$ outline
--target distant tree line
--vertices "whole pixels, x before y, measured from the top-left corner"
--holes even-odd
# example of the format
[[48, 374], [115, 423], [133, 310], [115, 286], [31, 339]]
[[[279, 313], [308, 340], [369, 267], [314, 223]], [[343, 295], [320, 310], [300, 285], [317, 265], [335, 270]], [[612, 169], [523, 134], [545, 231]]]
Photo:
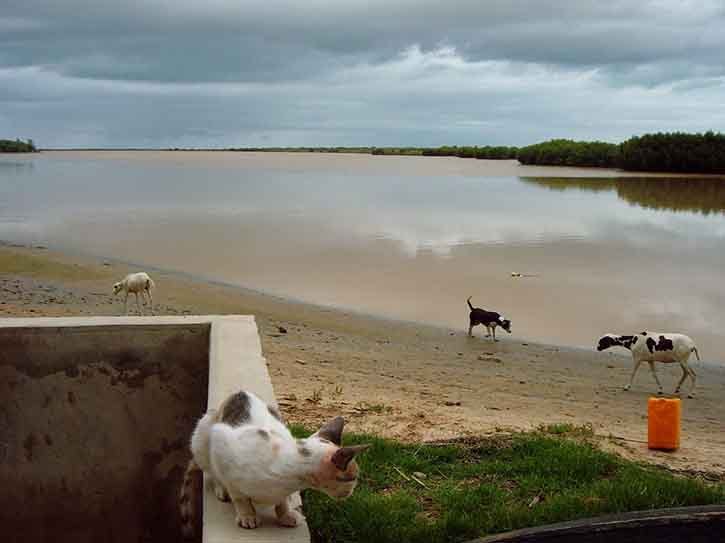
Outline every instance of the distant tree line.
[[725, 173], [725, 134], [715, 133], [710, 131], [702, 134], [689, 134], [680, 132], [647, 134], [642, 136], [631, 138], [620, 145], [618, 166], [627, 170], [682, 172]]
[[5, 153], [17, 153], [38, 152], [32, 140], [28, 139], [25, 143], [19, 139], [14, 140], [4, 139], [0, 139], [0, 152]]
[[711, 132], [691, 134], [675, 132], [649, 134], [633, 137], [620, 144], [597, 141], [577, 141], [565, 139], [554, 139], [524, 147], [502, 146], [444, 146], [431, 148], [415, 147], [307, 147], [285, 148], [229, 148], [236, 151], [351, 153], [368, 153], [374, 155], [394, 155], [451, 156], [476, 159], [505, 160], [517, 159], [521, 164], [532, 165], [620, 168], [626, 170], [658, 171], [702, 173], [725, 173], [725, 134]]
[[548, 141], [524, 147], [518, 149], [517, 158], [520, 163], [528, 165], [582, 166], [591, 167], [618, 167], [619, 145], [599, 141], [589, 142], [581, 142], [564, 139], [554, 139]]
[[[231, 148], [219, 149], [221, 151], [254, 152], [277, 152], [300, 153], [344, 153], [373, 154], [375, 147], [251, 147], [237, 148], [229, 147]], [[190, 150], [186, 149], [174, 148], [170, 150]]]
[[621, 168], [625, 170], [702, 173], [725, 173], [725, 134], [711, 132], [691, 134], [675, 132], [673, 133], [656, 133], [633, 137], [618, 145], [604, 142], [579, 142], [570, 140], [558, 139], [520, 148], [517, 157], [522, 164], [576, 166]]
[[419, 156], [425, 154], [425, 148], [405, 147], [374, 147], [370, 150], [372, 155], [392, 155], [415, 156]]
[[649, 134], [633, 137], [620, 144], [597, 141], [577, 141], [565, 139], [555, 139], [523, 147], [501, 146], [444, 146], [433, 148], [373, 148], [372, 154], [420, 154], [424, 156], [454, 156], [462, 158], [489, 159], [517, 159], [521, 164], [532, 165], [620, 168], [626, 170], [701, 173], [725, 173], [725, 134], [711, 132], [691, 134], [676, 132]]
[[517, 147], [499, 146], [442, 146], [442, 147], [423, 149], [421, 154], [424, 156], [454, 156], [462, 158], [489, 159], [516, 159], [518, 151]]

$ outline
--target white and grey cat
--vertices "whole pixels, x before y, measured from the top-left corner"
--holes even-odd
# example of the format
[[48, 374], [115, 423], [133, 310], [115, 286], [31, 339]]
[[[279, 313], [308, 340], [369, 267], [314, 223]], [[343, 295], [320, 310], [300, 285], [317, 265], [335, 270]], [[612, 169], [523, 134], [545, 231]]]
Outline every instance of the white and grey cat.
[[317, 489], [335, 498], [348, 498], [356, 487], [359, 468], [354, 459], [356, 454], [365, 449], [367, 445], [341, 447], [341, 441], [344, 419], [338, 416], [324, 425], [318, 432], [305, 439], [295, 439], [281, 419], [280, 413], [251, 392], [240, 391], [227, 398], [217, 410], [211, 410], [198, 422], [191, 439], [191, 450], [193, 455], [185, 474], [180, 497], [182, 527], [185, 535], [193, 535], [195, 518], [192, 474], [202, 469], [213, 486], [216, 496], [223, 501], [232, 501], [237, 514], [236, 519], [239, 526], [250, 529], [259, 526], [260, 520], [255, 511], [255, 504], [274, 505], [278, 523], [283, 526], [294, 527], [302, 521], [301, 515], [290, 506], [290, 495], [307, 488]]

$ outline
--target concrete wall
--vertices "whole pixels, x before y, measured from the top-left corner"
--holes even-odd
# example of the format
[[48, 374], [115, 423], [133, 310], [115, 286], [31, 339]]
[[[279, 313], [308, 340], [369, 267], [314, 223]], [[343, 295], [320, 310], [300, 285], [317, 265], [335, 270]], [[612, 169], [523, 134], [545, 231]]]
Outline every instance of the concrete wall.
[[[180, 541], [178, 497], [183, 470], [190, 456], [187, 439], [200, 415], [239, 388], [252, 391], [272, 405], [277, 405], [253, 316], [195, 316], [191, 317], [117, 317], [0, 319], [0, 540], [17, 542]], [[232, 505], [219, 502], [208, 487], [199, 495], [203, 505], [203, 533], [200, 529], [197, 539], [209, 543], [233, 541], [310, 541], [306, 524], [293, 529], [277, 527], [269, 508], [262, 510], [265, 524], [256, 530], [243, 530], [236, 525]]]
[[179, 539], [178, 490], [188, 456], [188, 437], [200, 413], [205, 411], [207, 403], [210, 326], [206, 324], [159, 326], [79, 326], [3, 327], [0, 321], [0, 488], [0, 527], [9, 541], [163, 541]]

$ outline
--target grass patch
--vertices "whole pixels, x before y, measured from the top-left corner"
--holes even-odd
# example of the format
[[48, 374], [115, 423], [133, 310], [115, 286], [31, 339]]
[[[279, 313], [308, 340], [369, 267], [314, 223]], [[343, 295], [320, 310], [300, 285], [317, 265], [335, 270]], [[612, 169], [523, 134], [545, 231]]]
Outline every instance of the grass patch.
[[46, 279], [67, 280], [99, 279], [109, 276], [104, 274], [84, 266], [59, 262], [48, 257], [33, 255], [5, 248], [0, 248], [0, 273], [37, 277], [41, 277]]
[[551, 424], [547, 424], [539, 426], [538, 431], [545, 434], [564, 435], [571, 437], [580, 437], [584, 438], [593, 436], [594, 434], [593, 428], [590, 424], [577, 426], [570, 423], [555, 423]]
[[[725, 503], [725, 484], [709, 485], [699, 481], [675, 476], [664, 470], [631, 462], [601, 450], [580, 439], [588, 430], [567, 425], [551, 425], [533, 433], [448, 444], [408, 445], [366, 435], [346, 435], [346, 444], [372, 443], [373, 447], [360, 457], [361, 479], [354, 495], [346, 501], [335, 501], [315, 491], [306, 491], [304, 495], [305, 513], [315, 542], [357, 542], [368, 541], [402, 543], [417, 541], [436, 542], [460, 541], [509, 530], [603, 514], [668, 507]], [[308, 435], [302, 428], [293, 428], [297, 436]]]

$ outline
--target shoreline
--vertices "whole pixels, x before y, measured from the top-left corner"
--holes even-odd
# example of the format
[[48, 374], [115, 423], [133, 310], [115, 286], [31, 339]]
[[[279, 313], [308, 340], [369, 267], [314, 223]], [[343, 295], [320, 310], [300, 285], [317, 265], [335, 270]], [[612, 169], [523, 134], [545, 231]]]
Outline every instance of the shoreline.
[[[61, 148], [57, 149], [39, 149], [33, 152], [17, 153], [0, 153], [0, 156], [29, 156], [47, 154], [84, 153], [166, 153], [180, 155], [187, 153], [199, 155], [206, 153], [213, 154], [250, 155], [276, 155], [301, 156], [310, 155], [328, 157], [375, 157], [379, 159], [421, 159], [456, 160], [465, 163], [495, 163], [502, 164], [516, 162], [515, 167], [531, 170], [530, 176], [555, 177], [562, 177], [553, 170], [566, 170], [585, 174], [581, 178], [612, 178], [627, 179], [650, 178], [686, 178], [720, 180], [725, 179], [725, 173], [706, 173], [630, 170], [601, 166], [545, 165], [524, 164], [515, 159], [481, 159], [451, 155], [437, 156], [430, 156], [411, 154], [387, 154], [377, 155], [366, 152], [345, 151], [341, 152], [296, 150], [250, 150], [216, 149], [132, 148]], [[572, 178], [578, 178], [578, 175], [568, 175]]]
[[[40, 245], [35, 246], [9, 243], [0, 239], [0, 248], [7, 247], [25, 249], [36, 249], [48, 251], [52, 253], [93, 261], [101, 261], [108, 262], [112, 265], [158, 273], [181, 280], [235, 290], [242, 294], [270, 298], [282, 304], [287, 304], [300, 307], [308, 307], [321, 312], [328, 312], [332, 311], [362, 319], [378, 322], [382, 326], [391, 326], [424, 327], [442, 333], [461, 333], [467, 331], [463, 328], [454, 328], [429, 322], [403, 319], [363, 311], [353, 308], [332, 304], [326, 305], [283, 294], [212, 278], [185, 271], [169, 269], [151, 265], [141, 264], [122, 259], [96, 255], [82, 251], [65, 248]], [[544, 348], [546, 347], [582, 353], [594, 353], [594, 347], [562, 344], [531, 339], [524, 336], [514, 335], [515, 341]], [[625, 358], [629, 359], [628, 354], [616, 353], [611, 354], [619, 354]], [[499, 338], [507, 336], [499, 331]]]
[[[241, 295], [266, 298], [280, 304], [309, 309], [319, 312], [335, 312], [353, 317], [378, 323], [381, 327], [392, 326], [400, 326], [420, 328], [427, 328], [434, 332], [445, 334], [456, 334], [468, 332], [464, 327], [457, 328], [429, 322], [404, 319], [368, 312], [340, 305], [317, 303], [292, 296], [234, 283], [189, 272], [133, 262], [128, 260], [98, 255], [80, 250], [59, 246], [47, 246], [43, 244], [22, 244], [0, 239], [0, 249], [9, 248], [47, 251], [51, 254], [97, 263], [104, 262], [133, 271], [142, 269], [148, 272], [158, 273], [179, 280], [237, 291]], [[593, 342], [591, 346], [558, 343], [551, 341], [530, 338], [516, 334], [511, 336], [499, 331], [498, 339], [503, 338], [539, 348], [554, 348], [560, 351], [567, 351], [584, 356], [597, 354]], [[698, 361], [698, 365], [716, 369], [722, 366], [707, 359], [708, 355], [701, 355], [706, 357]], [[631, 358], [627, 352], [614, 351], [606, 353], [630, 362]], [[474, 330], [474, 335], [482, 333], [480, 327]]]
[[[497, 344], [481, 338], [482, 332], [474, 330], [475, 338], [468, 338], [466, 330], [396, 320], [303, 302], [220, 282], [207, 281], [179, 272], [156, 270], [152, 274], [158, 286], [154, 298], [158, 314], [255, 314], [268, 367], [282, 409], [288, 421], [313, 426], [328, 417], [343, 414], [353, 431], [374, 433], [407, 441], [427, 441], [531, 429], [549, 423], [591, 427], [603, 446], [630, 457], [688, 472], [704, 472], [725, 478], [725, 463], [721, 458], [725, 443], [721, 420], [725, 420], [725, 405], [721, 398], [725, 377], [725, 367], [700, 366], [697, 399], [683, 399], [683, 447], [676, 453], [660, 453], [646, 450], [646, 400], [656, 390], [647, 371], [641, 370], [630, 393], [621, 391], [631, 372], [631, 360], [621, 354], [537, 343], [506, 335]], [[0, 316], [31, 316], [113, 315], [122, 312], [122, 300], [110, 296], [110, 285], [138, 266], [99, 257], [0, 244]], [[663, 367], [659, 372], [666, 391], [671, 391], [680, 374]], [[136, 303], [129, 303], [131, 315]]]

